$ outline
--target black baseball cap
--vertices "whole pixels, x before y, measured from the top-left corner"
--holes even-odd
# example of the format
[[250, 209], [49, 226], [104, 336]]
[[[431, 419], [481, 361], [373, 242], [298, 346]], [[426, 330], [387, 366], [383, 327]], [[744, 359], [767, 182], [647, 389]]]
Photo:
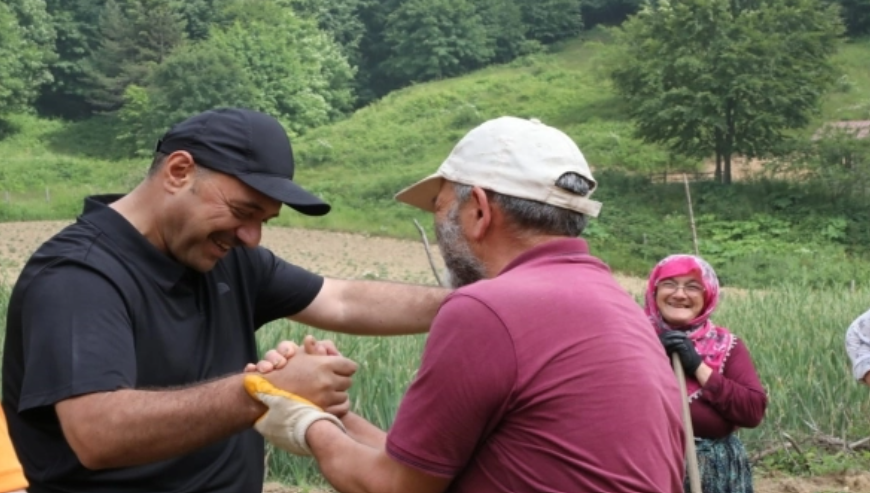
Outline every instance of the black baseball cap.
[[253, 110], [237, 108], [218, 108], [203, 112], [175, 125], [158, 141], [155, 151], [166, 154], [178, 151], [188, 151], [196, 163], [210, 169], [233, 176], [263, 194], [287, 205], [303, 214], [315, 216], [324, 215], [330, 211], [331, 206], [292, 181], [294, 174], [294, 160], [290, 141], [282, 125], [273, 117]]

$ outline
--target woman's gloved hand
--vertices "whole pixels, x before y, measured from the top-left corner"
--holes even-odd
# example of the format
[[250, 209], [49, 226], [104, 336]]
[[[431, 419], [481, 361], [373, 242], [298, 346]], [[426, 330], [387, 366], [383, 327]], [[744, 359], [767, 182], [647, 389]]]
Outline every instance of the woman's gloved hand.
[[666, 351], [669, 357], [675, 353], [678, 355], [682, 365], [687, 375], [694, 376], [698, 368], [702, 362], [702, 358], [697, 352], [694, 345], [685, 332], [676, 330], [663, 331], [659, 336], [660, 340]]

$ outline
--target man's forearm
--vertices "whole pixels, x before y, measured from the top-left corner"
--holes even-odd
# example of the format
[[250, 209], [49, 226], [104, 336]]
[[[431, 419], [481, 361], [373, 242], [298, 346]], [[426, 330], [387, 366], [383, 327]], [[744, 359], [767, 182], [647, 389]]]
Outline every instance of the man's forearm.
[[355, 307], [355, 312], [348, 313], [347, 318], [351, 325], [355, 321], [368, 324], [360, 326], [360, 330], [370, 334], [392, 335], [428, 332], [432, 321], [441, 303], [450, 291], [440, 288], [390, 282], [362, 281], [365, 285], [349, 291], [348, 295], [354, 298], [350, 306]]
[[440, 305], [450, 291], [443, 288], [393, 282], [327, 279], [317, 299], [305, 310], [293, 316], [294, 320], [319, 328], [357, 335], [397, 335], [421, 333], [427, 332]]
[[123, 390], [85, 395], [60, 402], [56, 406], [65, 435], [82, 463], [92, 469], [123, 467], [143, 464], [182, 455], [251, 427], [256, 419], [266, 411], [265, 406], [249, 397], [244, 389], [242, 375], [236, 375], [183, 389], [171, 390]]
[[384, 449], [386, 444], [386, 433], [376, 426], [353, 412], [350, 412], [341, 418], [342, 423], [345, 425], [347, 432], [354, 440], [370, 447], [378, 449]]
[[339, 493], [390, 493], [388, 475], [378, 470], [379, 456], [383, 456], [383, 451], [358, 442], [332, 424], [324, 422], [316, 422], [308, 429], [307, 441], [317, 461], [323, 475]]
[[[436, 477], [406, 466], [392, 459], [385, 451], [383, 446], [373, 447], [357, 441], [330, 422], [324, 420], [313, 423], [307, 430], [306, 440], [317, 461], [322, 473], [339, 493], [403, 493], [411, 491], [418, 493], [441, 493], [445, 491], [450, 482], [450, 478]], [[362, 417], [354, 417], [362, 422]], [[355, 427], [361, 423], [352, 423]]]

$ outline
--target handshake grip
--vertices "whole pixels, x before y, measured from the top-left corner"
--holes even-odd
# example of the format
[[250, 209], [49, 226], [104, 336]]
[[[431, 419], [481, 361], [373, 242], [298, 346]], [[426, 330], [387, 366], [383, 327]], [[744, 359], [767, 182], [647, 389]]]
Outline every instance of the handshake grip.
[[244, 377], [244, 388], [250, 396], [267, 406], [268, 410], [255, 422], [254, 428], [266, 439], [275, 446], [295, 455], [306, 456], [313, 455], [306, 441], [306, 433], [311, 424], [319, 420], [328, 420], [332, 422], [342, 430], [346, 432], [346, 428], [338, 418], [324, 411], [314, 403], [295, 394], [277, 388], [261, 375], [249, 374]]

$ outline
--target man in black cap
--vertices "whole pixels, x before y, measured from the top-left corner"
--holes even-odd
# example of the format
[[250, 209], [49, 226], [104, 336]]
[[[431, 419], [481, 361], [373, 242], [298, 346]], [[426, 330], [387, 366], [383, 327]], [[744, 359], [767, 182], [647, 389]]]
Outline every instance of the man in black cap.
[[[290, 141], [278, 121], [264, 114], [241, 109], [219, 109], [201, 113], [173, 127], [158, 144], [147, 178], [126, 196], [89, 196], [79, 220], [42, 245], [27, 263], [14, 288], [9, 303], [3, 366], [3, 408], [32, 492], [258, 492], [262, 489], [264, 449], [262, 438], [251, 427], [267, 408], [245, 392], [242, 370], [258, 358], [254, 330], [284, 316], [316, 327], [349, 333], [385, 335], [426, 331], [446, 290], [394, 283], [327, 279], [286, 262], [259, 245], [263, 223], [278, 215], [282, 203], [306, 215], [324, 215], [330, 206], [293, 182], [294, 165]], [[273, 386], [301, 395], [338, 415], [347, 410], [347, 392], [356, 364], [332, 351], [326, 356], [300, 351], [286, 366], [265, 376]]]

